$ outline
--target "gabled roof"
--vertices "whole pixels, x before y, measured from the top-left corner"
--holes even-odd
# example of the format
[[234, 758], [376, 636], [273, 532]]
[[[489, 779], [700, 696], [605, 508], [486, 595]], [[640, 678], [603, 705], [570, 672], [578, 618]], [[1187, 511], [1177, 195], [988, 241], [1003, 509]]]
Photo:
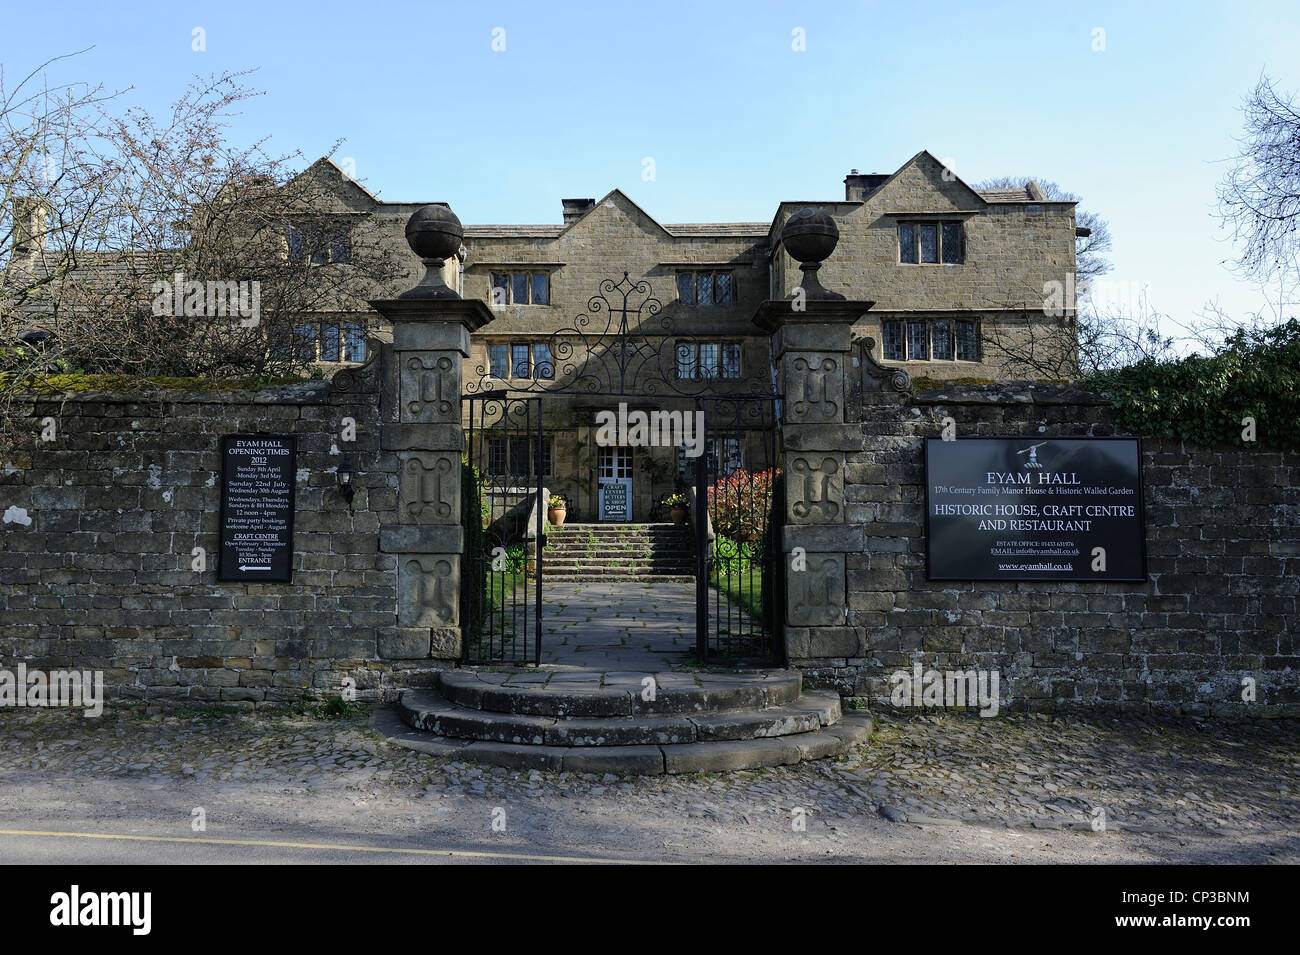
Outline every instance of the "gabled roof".
[[662, 225], [620, 189], [616, 187], [594, 203], [592, 207], [572, 222], [564, 226], [561, 231], [561, 235], [566, 232], [576, 227], [606, 203], [617, 198], [621, 199], [651, 222], [662, 231], [667, 232]]
[[[946, 169], [948, 168], [936, 157], [926, 149], [922, 149], [906, 162], [878, 187], [872, 191], [874, 193], [884, 188], [907, 169], [919, 163], [924, 157]], [[977, 200], [981, 202], [985, 201], [979, 193], [953, 172], [951, 181], [955, 182], [964, 188]]]
[[674, 237], [698, 236], [737, 237], [761, 237], [767, 235], [768, 227], [766, 223], [745, 222], [741, 223], [702, 223], [662, 224], [616, 186], [573, 222], [561, 225], [538, 224], [534, 225], [501, 224], [497, 225], [464, 225], [465, 238], [519, 237], [524, 238], [557, 238], [576, 227], [610, 200], [620, 200], [642, 215], [664, 233]]
[[381, 203], [380, 199], [357, 180], [348, 175], [332, 158], [327, 156], [319, 159], [300, 173], [295, 179], [302, 177], [314, 172], [324, 169], [331, 178], [336, 177], [344, 184], [358, 191], [375, 203]]

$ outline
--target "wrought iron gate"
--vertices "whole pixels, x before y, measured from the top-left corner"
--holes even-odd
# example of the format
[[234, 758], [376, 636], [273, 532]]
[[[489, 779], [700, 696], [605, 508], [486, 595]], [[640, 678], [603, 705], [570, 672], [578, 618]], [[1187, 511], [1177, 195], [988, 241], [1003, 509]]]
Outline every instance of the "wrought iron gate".
[[705, 444], [696, 464], [696, 531], [697, 583], [696, 607], [697, 657], [701, 660], [775, 662], [784, 612], [785, 581], [780, 536], [784, 515], [783, 483], [778, 458], [778, 401], [772, 396], [698, 397], [697, 410], [703, 413]]
[[[468, 460], [465, 575], [462, 584], [462, 617], [467, 663], [540, 663], [542, 623], [542, 552], [547, 515], [541, 480], [549, 470], [541, 419], [541, 396], [580, 395], [590, 408], [593, 399], [608, 398], [610, 411], [631, 400], [672, 415], [691, 408], [704, 414], [704, 446], [694, 465], [697, 599], [697, 657], [718, 662], [776, 662], [786, 590], [779, 535], [784, 515], [778, 459], [778, 397], [751, 391], [764, 379], [741, 376], [741, 345], [678, 328], [646, 280], [633, 281], [625, 270], [620, 279], [604, 278], [588, 301], [586, 311], [531, 345], [520, 361], [509, 346], [496, 342], [466, 384], [464, 398]], [[674, 492], [686, 490], [691, 471], [679, 460]]]
[[548, 448], [543, 435], [541, 397], [512, 396], [503, 391], [486, 391], [461, 398], [466, 438], [466, 463], [462, 485], [462, 511], [465, 539], [461, 610], [465, 662], [481, 664], [540, 664], [542, 631], [542, 566], [547, 504], [541, 477], [548, 471]]

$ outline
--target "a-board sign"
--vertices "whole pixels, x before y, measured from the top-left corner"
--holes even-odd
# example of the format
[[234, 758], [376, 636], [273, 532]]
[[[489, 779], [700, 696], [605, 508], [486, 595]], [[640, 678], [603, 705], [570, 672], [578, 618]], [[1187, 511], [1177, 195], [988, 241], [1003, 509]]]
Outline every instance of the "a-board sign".
[[218, 580], [287, 582], [291, 579], [293, 555], [294, 500], [296, 473], [296, 437], [287, 435], [237, 435], [221, 437], [221, 487], [220, 498]]
[[1041, 435], [1020, 437], [925, 439], [927, 577], [932, 580], [999, 580], [1142, 581], [1146, 580], [1141, 447], [1139, 438], [1052, 438]]
[[600, 483], [598, 496], [599, 520], [603, 522], [628, 522], [631, 517], [631, 479], [617, 479]]

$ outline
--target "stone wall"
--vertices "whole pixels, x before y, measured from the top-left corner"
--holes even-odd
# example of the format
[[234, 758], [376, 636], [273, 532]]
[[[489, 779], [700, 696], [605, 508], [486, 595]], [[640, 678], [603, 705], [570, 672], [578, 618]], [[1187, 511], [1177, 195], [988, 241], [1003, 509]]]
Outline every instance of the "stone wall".
[[[86, 394], [36, 402], [26, 408], [32, 433], [40, 432], [42, 419], [53, 419], [56, 438], [12, 456], [0, 473], [0, 511], [9, 511], [0, 532], [0, 666], [100, 668], [114, 696], [252, 704], [297, 698], [305, 687], [337, 693], [345, 676], [355, 679], [361, 698], [424, 679], [446, 660], [384, 659], [398, 634], [396, 556], [380, 551], [380, 525], [396, 522], [398, 497], [397, 454], [380, 450], [378, 389], [369, 386], [347, 393], [340, 379], [254, 393]], [[221, 434], [259, 432], [298, 435], [293, 577], [289, 584], [217, 582]], [[351, 511], [338, 488], [337, 468], [345, 451], [357, 471]], [[340, 438], [345, 416], [357, 421], [355, 444]], [[206, 569], [193, 570], [195, 547], [206, 550]]]
[[[844, 620], [786, 631], [792, 662], [808, 670], [808, 682], [889, 705], [891, 673], [920, 665], [942, 671], [975, 668], [1000, 671], [1002, 706], [1039, 711], [1096, 708], [1265, 716], [1300, 714], [1297, 639], [1300, 629], [1300, 461], [1298, 455], [1227, 447], [1200, 450], [1173, 440], [1143, 440], [1148, 582], [1139, 583], [1011, 582], [929, 582], [925, 571], [923, 438], [939, 436], [945, 416], [953, 418], [959, 435], [1115, 435], [1108, 407], [1100, 397], [1060, 387], [957, 387], [915, 395], [873, 391], [869, 377], [862, 394], [849, 404], [848, 419], [857, 433], [843, 454], [843, 524], [835, 543], [843, 545], [847, 610]], [[1243, 702], [1243, 677], [1255, 680], [1257, 699]]]

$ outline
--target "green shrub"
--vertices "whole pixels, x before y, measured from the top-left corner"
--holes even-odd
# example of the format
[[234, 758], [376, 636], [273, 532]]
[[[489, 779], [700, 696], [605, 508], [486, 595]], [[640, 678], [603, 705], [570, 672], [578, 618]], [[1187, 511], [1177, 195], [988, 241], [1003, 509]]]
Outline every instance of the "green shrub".
[[[1210, 357], [1195, 355], [1170, 361], [1146, 359], [1122, 368], [1094, 373], [1083, 381], [1084, 386], [1107, 395], [1115, 409], [1117, 426], [1130, 433], [1185, 440], [1202, 447], [1223, 444], [1257, 448], [1300, 449], [1300, 321], [1293, 319], [1271, 330], [1238, 330]], [[1243, 418], [1255, 420], [1256, 442], [1243, 441]]]

